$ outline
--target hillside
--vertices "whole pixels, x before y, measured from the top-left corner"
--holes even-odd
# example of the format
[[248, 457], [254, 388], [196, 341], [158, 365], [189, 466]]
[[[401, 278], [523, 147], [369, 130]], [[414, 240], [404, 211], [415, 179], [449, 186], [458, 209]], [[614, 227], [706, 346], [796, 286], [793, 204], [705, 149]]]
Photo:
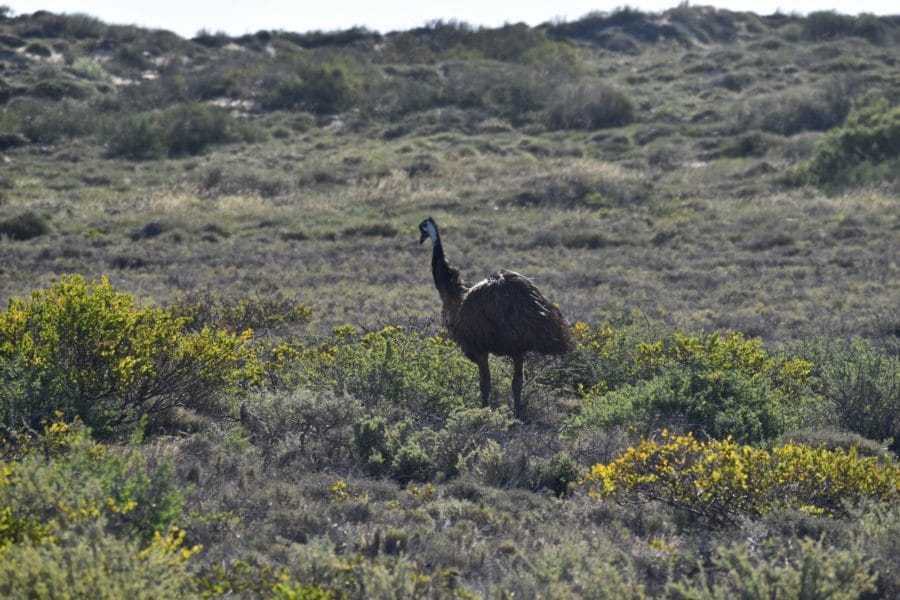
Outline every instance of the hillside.
[[[46, 12], [14, 16], [0, 6], [0, 303], [0, 597], [73, 594], [79, 597], [472, 598], [812, 597], [885, 598], [900, 595], [900, 269], [900, 17], [756, 14], [683, 5], [656, 15], [625, 9], [572, 21], [483, 29], [448, 21], [384, 35], [363, 29], [331, 32], [262, 31], [237, 38], [203, 31], [194, 38]], [[428, 244], [420, 245], [417, 225], [428, 215], [440, 224], [447, 256], [470, 282], [504, 267], [528, 274], [572, 322], [576, 350], [560, 359], [527, 358], [525, 420], [510, 416], [510, 364], [494, 357], [492, 406], [480, 407], [477, 369], [441, 331]]]

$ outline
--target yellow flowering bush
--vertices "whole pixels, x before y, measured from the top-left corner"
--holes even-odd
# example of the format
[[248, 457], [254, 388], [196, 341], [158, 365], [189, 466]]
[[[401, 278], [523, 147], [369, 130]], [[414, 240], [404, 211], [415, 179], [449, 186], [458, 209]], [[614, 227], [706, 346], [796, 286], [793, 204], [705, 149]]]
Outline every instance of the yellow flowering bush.
[[613, 498], [621, 502], [657, 500], [709, 519], [716, 524], [732, 523], [744, 517], [757, 517], [780, 508], [792, 508], [827, 516], [844, 516], [849, 506], [864, 500], [895, 502], [900, 499], [900, 465], [891, 458], [860, 457], [855, 450], [817, 448], [789, 443], [769, 451], [737, 443], [731, 439], [700, 441], [692, 435], [671, 435], [664, 429], [661, 440], [645, 439], [608, 464], [595, 464], [584, 481], [594, 496]]
[[67, 421], [78, 415], [99, 437], [116, 433], [137, 424], [144, 416], [176, 406], [205, 407], [222, 392], [257, 378], [261, 367], [250, 345], [251, 330], [235, 333], [204, 327], [198, 331], [186, 332], [187, 317], [177, 317], [162, 308], [138, 306], [132, 296], [116, 291], [106, 278], [91, 284], [79, 275], [65, 276], [48, 289], [34, 291], [28, 300], [12, 299], [6, 311], [0, 313], [0, 368], [8, 373], [4, 383], [7, 400], [0, 408], [0, 425], [12, 430], [24, 421], [33, 425], [60, 410]]

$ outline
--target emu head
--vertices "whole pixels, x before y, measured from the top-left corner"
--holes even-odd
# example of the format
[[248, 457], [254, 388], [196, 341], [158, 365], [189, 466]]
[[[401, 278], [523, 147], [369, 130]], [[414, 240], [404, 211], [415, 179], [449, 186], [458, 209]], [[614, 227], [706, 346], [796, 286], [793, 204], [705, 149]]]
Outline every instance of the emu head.
[[437, 225], [431, 217], [428, 217], [419, 224], [419, 229], [421, 233], [420, 238], [420, 244], [425, 242], [424, 241], [430, 237], [433, 243], [438, 239]]

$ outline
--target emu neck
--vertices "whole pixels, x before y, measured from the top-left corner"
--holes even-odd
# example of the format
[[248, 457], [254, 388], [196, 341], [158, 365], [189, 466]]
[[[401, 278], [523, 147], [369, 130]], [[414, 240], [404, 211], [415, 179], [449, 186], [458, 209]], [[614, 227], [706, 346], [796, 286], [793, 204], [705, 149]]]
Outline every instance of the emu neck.
[[448, 264], [445, 258], [439, 235], [435, 235], [433, 242], [432, 267], [432, 271], [435, 285], [444, 304], [458, 299], [461, 295], [464, 289], [459, 280], [459, 273], [455, 268]]

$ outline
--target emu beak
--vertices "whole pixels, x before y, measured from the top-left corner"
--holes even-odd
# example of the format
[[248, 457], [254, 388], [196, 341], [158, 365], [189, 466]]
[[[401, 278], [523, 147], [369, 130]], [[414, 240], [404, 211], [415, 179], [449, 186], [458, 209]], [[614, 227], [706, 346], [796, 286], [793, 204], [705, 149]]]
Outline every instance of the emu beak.
[[424, 243], [425, 240], [429, 237], [427, 232], [423, 231], [421, 233], [420, 240], [420, 244]]

